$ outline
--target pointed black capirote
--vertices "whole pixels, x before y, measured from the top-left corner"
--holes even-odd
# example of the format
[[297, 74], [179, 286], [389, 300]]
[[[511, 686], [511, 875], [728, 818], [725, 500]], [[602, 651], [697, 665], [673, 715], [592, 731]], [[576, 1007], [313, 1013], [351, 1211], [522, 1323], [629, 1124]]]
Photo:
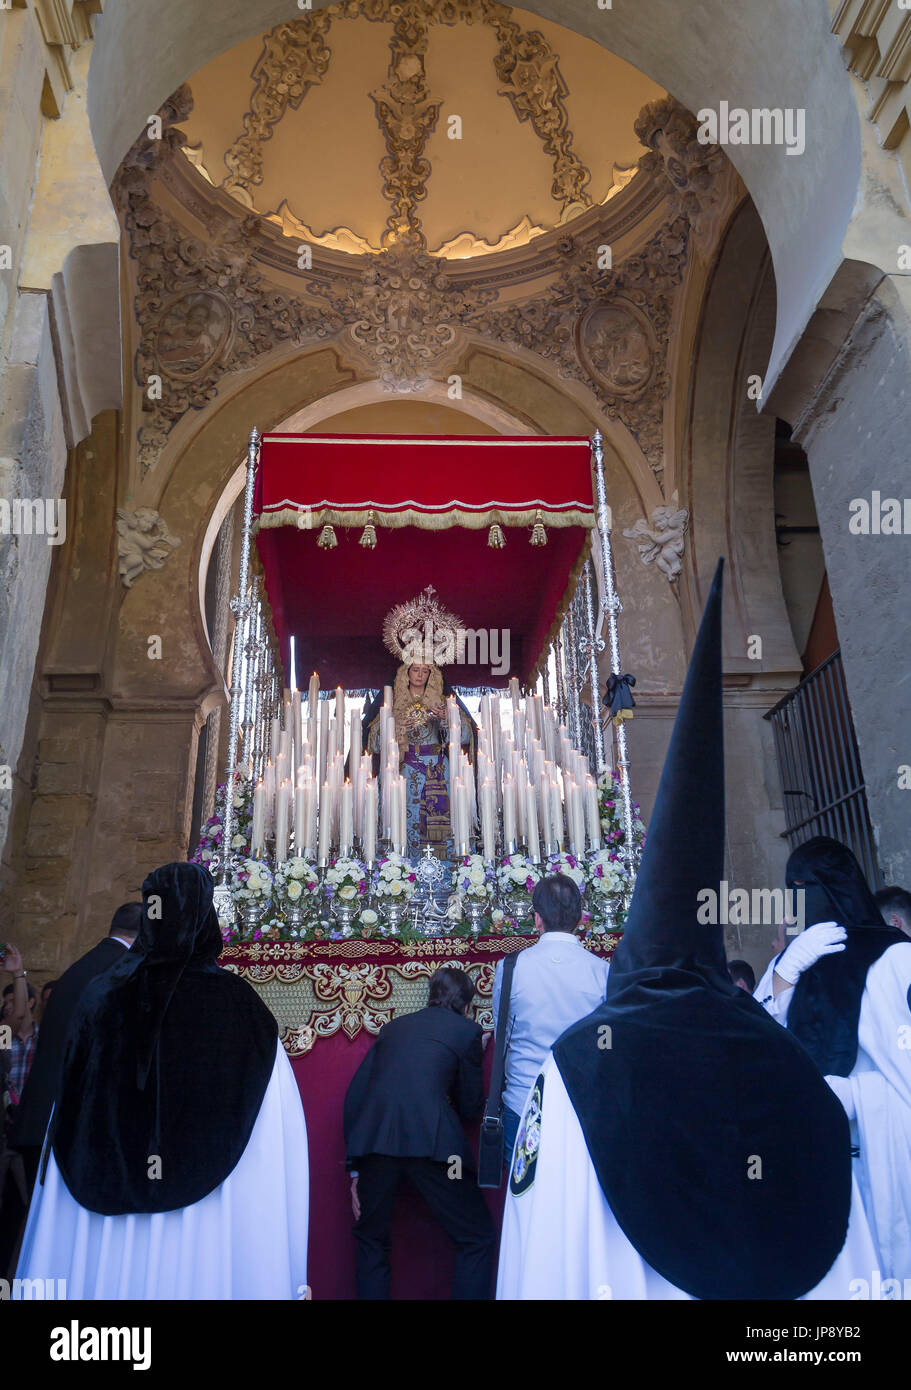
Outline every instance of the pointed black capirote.
[[719, 560], [694, 646], [663, 770], [624, 934], [611, 963], [608, 999], [642, 969], [675, 966], [698, 969], [727, 991], [731, 987], [726, 968], [722, 926], [699, 923], [697, 914], [710, 915], [711, 902], [705, 891], [717, 893], [723, 874], [725, 825], [721, 631], [723, 560]]
[[722, 928], [704, 918], [723, 873], [724, 831], [721, 635], [722, 567], [719, 563], [693, 652], [665, 763], [626, 931], [612, 961], [605, 1004], [566, 1032], [553, 1047], [555, 1061], [578, 1118], [595, 1172], [617, 1224], [645, 1262], [678, 1289], [701, 1299], [794, 1299], [816, 1287], [830, 1269], [845, 1241], [851, 1197], [850, 1133], [844, 1110], [799, 1042], [726, 976]]

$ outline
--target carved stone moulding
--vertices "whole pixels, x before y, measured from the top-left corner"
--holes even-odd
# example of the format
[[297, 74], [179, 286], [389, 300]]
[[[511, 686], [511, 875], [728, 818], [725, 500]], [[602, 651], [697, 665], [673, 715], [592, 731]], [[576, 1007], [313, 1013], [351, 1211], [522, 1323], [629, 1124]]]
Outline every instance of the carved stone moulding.
[[207, 290], [173, 296], [165, 305], [153, 336], [157, 361], [163, 374], [174, 379], [189, 382], [198, 380], [217, 359], [229, 353], [234, 333], [233, 315], [229, 303], [220, 295]]
[[574, 332], [576, 353], [583, 368], [604, 390], [619, 398], [633, 398], [646, 391], [654, 379], [659, 348], [652, 324], [643, 312], [627, 298], [617, 295], [610, 301], [593, 303], [577, 320]]

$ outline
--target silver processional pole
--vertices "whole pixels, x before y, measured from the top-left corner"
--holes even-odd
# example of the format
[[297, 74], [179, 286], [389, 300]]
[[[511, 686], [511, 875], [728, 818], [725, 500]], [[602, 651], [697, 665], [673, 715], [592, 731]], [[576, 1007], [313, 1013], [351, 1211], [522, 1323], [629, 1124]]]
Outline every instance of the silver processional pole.
[[[618, 617], [623, 608], [615, 587], [611, 539], [611, 515], [607, 500], [603, 450], [603, 438], [600, 431], [596, 429], [592, 441], [597, 502], [597, 528], [599, 533], [602, 582], [600, 607], [607, 620], [612, 673], [619, 678], [622, 673], [619, 644]], [[624, 855], [631, 877], [635, 872], [635, 861], [632, 806], [630, 784], [628, 746], [624, 720], [616, 720], [616, 729], [618, 770], [623, 804], [625, 843]], [[596, 687], [593, 691], [593, 702], [598, 702], [598, 692]]]
[[254, 486], [259, 454], [260, 434], [254, 425], [249, 438], [237, 593], [230, 606], [235, 618], [235, 635], [232, 664], [225, 800], [221, 854], [220, 879], [215, 892], [216, 908], [220, 915], [229, 918], [233, 915], [233, 904], [228, 880], [232, 862], [231, 846], [234, 830], [234, 780], [237, 764], [237, 743], [243, 693], [242, 675], [244, 666], [246, 621], [253, 602], [248, 591], [253, 515]]

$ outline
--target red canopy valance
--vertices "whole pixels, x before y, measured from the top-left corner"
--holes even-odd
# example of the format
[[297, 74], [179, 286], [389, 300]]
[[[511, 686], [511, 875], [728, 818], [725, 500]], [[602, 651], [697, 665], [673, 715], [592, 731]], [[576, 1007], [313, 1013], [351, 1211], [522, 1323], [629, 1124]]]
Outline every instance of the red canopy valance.
[[[287, 671], [291, 636], [295, 637], [299, 684], [318, 669], [323, 686], [374, 687], [387, 682], [396, 662], [381, 643], [382, 623], [388, 610], [433, 584], [440, 600], [471, 629], [509, 630], [510, 672], [492, 675], [490, 666], [446, 667], [453, 685], [504, 685], [511, 674], [528, 681], [542, 654], [581, 564], [594, 521], [589, 441], [585, 438], [265, 435], [262, 444], [256, 496], [257, 544], [277, 636]], [[495, 523], [505, 528], [506, 544], [501, 550], [488, 547], [485, 528]], [[548, 533], [545, 547], [528, 544], [538, 511]], [[324, 524], [338, 528], [335, 548], [319, 548], [317, 541]], [[359, 545], [364, 524], [377, 526], [376, 549]]]

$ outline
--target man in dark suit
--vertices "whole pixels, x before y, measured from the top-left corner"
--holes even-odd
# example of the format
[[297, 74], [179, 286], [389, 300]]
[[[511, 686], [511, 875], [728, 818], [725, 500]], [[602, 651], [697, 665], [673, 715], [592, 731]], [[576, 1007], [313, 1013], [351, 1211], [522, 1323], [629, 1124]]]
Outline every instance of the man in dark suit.
[[82, 993], [91, 980], [111, 967], [134, 942], [139, 929], [142, 905], [137, 902], [121, 905], [113, 916], [108, 935], [67, 969], [56, 983], [43, 1018], [34, 1060], [16, 1115], [11, 1135], [11, 1145], [21, 1151], [41, 1148], [54, 1101], [59, 1069], [62, 1060], [71, 1018]]
[[397, 1187], [404, 1177], [417, 1188], [456, 1247], [452, 1299], [489, 1299], [496, 1238], [491, 1218], [475, 1179], [474, 1162], [460, 1121], [475, 1118], [483, 1108], [482, 1031], [467, 1015], [475, 992], [471, 977], [456, 968], [440, 968], [431, 978], [427, 1008], [388, 1022], [354, 1076], [346, 1096], [344, 1113], [347, 1165], [352, 1174], [352, 1204], [356, 1225], [358, 1298], [388, 1299], [390, 1231]]

